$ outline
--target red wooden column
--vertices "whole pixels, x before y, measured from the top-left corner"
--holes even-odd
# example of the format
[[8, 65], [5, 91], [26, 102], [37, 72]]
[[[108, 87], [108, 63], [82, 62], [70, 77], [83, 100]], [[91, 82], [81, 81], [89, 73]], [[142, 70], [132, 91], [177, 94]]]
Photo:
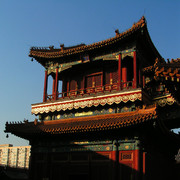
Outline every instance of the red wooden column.
[[54, 96], [54, 100], [57, 100], [58, 98], [58, 68], [57, 66], [56, 71], [55, 84], [55, 89]]
[[136, 55], [136, 51], [134, 51], [133, 54], [133, 71], [134, 77], [133, 75], [134, 79], [133, 84], [133, 88], [137, 88], [137, 62]]
[[47, 99], [47, 87], [48, 81], [47, 68], [45, 71], [44, 87], [43, 100], [44, 103]]
[[120, 144], [119, 144], [117, 140], [114, 144], [113, 151], [111, 151], [111, 159], [113, 162], [113, 169], [114, 179], [116, 180], [120, 178], [118, 178], [119, 170], [119, 150], [118, 149]]
[[146, 171], [146, 152], [143, 152], [143, 180], [147, 179], [146, 178], [146, 173], [145, 175]]
[[119, 58], [118, 63], [118, 76], [119, 88], [121, 91], [121, 85], [122, 77], [121, 73], [122, 69], [121, 64], [121, 57], [122, 57], [120, 53], [118, 57]]
[[123, 88], [127, 87], [127, 67], [123, 67], [121, 68], [122, 72], [122, 80], [121, 87]]
[[140, 173], [139, 169], [140, 171], [139, 166], [139, 157], [140, 159], [139, 155], [140, 151], [139, 153], [139, 149], [138, 149], [134, 151], [134, 159], [135, 157], [134, 165], [134, 169], [136, 173], [135, 174], [135, 180], [138, 180], [139, 178], [139, 173]]

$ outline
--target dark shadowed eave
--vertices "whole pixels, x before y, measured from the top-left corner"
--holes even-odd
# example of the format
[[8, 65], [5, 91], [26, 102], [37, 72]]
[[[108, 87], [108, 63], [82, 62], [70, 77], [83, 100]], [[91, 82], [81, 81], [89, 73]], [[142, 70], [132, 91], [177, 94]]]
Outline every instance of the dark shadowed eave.
[[131, 112], [120, 113], [104, 115], [93, 116], [77, 118], [58, 120], [49, 121], [37, 122], [38, 121], [33, 122], [19, 123], [18, 124], [12, 123], [6, 123], [6, 128], [5, 132], [8, 132], [13, 134], [22, 138], [29, 139], [33, 136], [39, 135], [54, 134], [73, 134], [94, 131], [99, 131], [117, 129], [129, 126], [133, 126], [137, 124], [140, 124], [144, 122], [149, 120], [156, 119], [157, 116], [156, 111], [156, 107], [150, 107], [152, 108], [143, 109], [139, 109], [135, 111]]

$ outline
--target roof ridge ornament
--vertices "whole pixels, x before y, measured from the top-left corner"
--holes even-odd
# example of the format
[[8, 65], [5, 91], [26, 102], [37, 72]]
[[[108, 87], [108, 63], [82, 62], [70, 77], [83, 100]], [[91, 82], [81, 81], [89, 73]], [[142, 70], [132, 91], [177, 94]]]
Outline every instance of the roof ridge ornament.
[[62, 52], [64, 49], [64, 44], [60, 44], [61, 50]]
[[55, 49], [54, 48], [53, 44], [52, 46], [49, 46], [50, 51], [51, 50]]
[[117, 29], [115, 30], [116, 36], [120, 34], [119, 31], [119, 29]]

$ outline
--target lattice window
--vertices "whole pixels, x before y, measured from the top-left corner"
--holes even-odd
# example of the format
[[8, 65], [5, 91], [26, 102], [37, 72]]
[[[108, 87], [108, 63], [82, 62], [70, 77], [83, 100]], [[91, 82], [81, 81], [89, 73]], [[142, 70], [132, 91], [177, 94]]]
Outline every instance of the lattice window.
[[92, 87], [93, 81], [93, 76], [89, 76], [87, 77], [86, 78], [86, 88], [88, 88]]
[[95, 86], [98, 87], [96, 86], [101, 86], [102, 82], [102, 74], [97, 74], [99, 75], [95, 75], [94, 78]]
[[63, 86], [62, 91], [65, 92], [67, 91], [67, 80], [64, 79], [63, 82]]
[[110, 84], [110, 72], [105, 72], [105, 76], [104, 81], [105, 85]]
[[118, 83], [118, 72], [117, 68], [114, 68], [112, 72], [112, 83]]
[[133, 153], [131, 152], [124, 152], [126, 153], [122, 153], [121, 156], [121, 160], [124, 161], [132, 161], [133, 159]]
[[83, 78], [78, 78], [77, 83], [78, 89], [83, 89], [84, 87], [84, 83]]
[[76, 90], [77, 84], [76, 80], [71, 80], [70, 83], [70, 91], [75, 90]]

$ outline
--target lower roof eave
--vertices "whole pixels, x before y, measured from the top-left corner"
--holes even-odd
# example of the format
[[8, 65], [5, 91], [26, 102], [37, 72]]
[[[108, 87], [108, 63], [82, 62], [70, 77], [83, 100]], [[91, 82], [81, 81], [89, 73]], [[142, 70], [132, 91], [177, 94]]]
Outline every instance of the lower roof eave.
[[156, 107], [150, 107], [152, 108], [142, 109], [137, 109], [136, 111], [120, 113], [93, 116], [77, 118], [68, 119], [62, 120], [44, 121], [38, 122], [37, 120], [34, 122], [30, 122], [15, 124], [6, 124], [6, 132], [9, 132], [15, 135], [26, 139], [35, 136], [39, 135], [42, 136], [61, 135], [83, 133], [87, 133], [97, 131], [115, 130], [127, 127], [134, 126], [138, 124], [144, 123], [144, 122], [153, 120], [154, 121], [157, 117], [156, 111]]

